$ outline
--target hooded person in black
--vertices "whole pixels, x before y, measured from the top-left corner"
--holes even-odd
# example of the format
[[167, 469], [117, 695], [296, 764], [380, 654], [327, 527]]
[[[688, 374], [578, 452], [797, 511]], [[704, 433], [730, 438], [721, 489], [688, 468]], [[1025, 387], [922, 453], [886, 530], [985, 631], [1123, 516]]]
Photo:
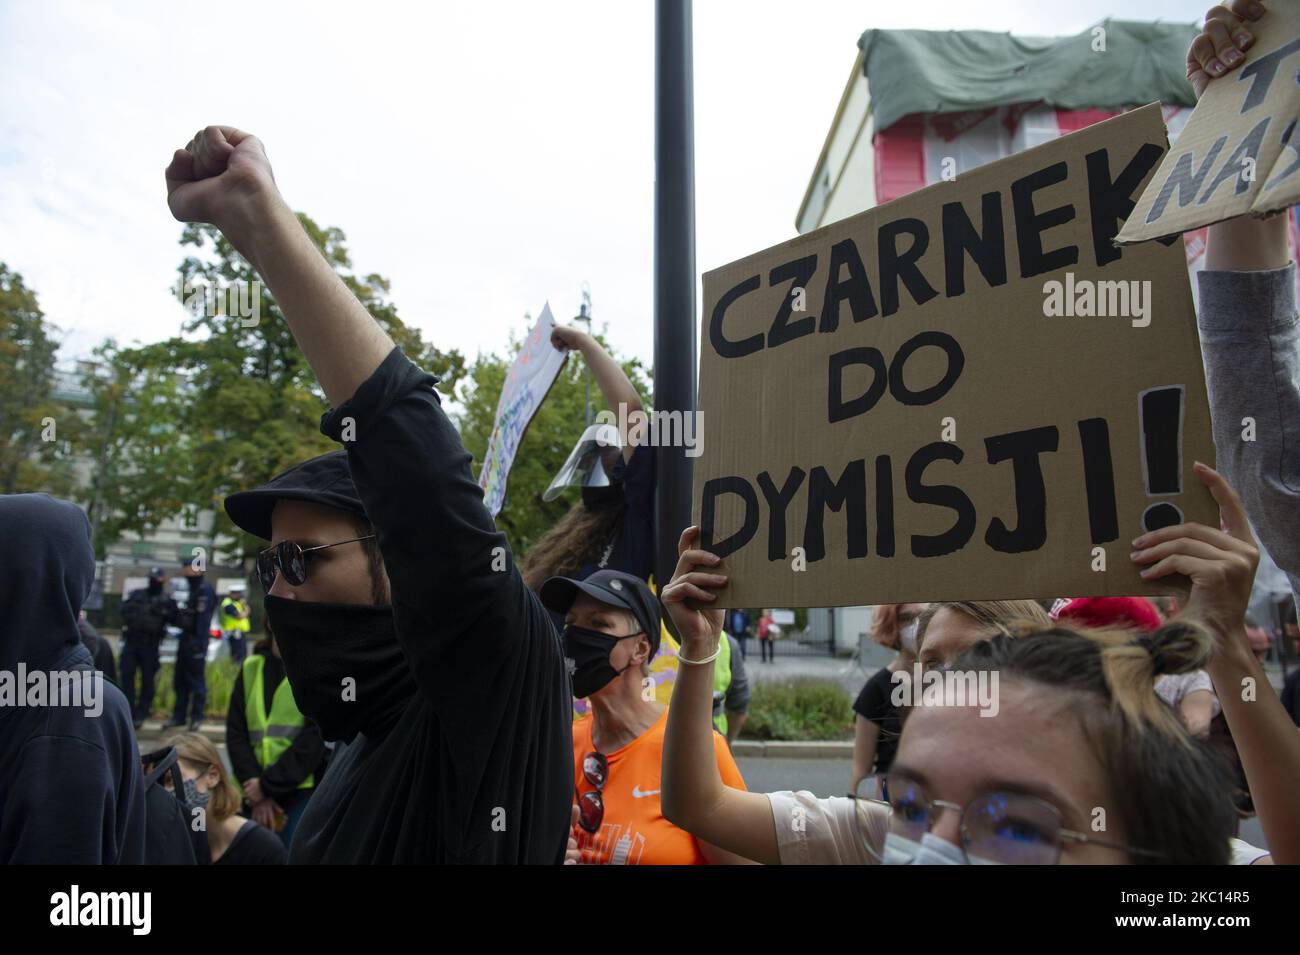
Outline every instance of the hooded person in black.
[[332, 406], [321, 430], [347, 448], [291, 468], [264, 487], [227, 497], [226, 508], [236, 525], [273, 543], [258, 559], [268, 616], [297, 705], [328, 740], [345, 741], [312, 796], [292, 838], [291, 863], [471, 862], [560, 864], [568, 841], [573, 800], [571, 701], [562, 645], [547, 613], [513, 565], [507, 542], [485, 507], [466, 452], [433, 387], [437, 379], [410, 362], [324, 260], [278, 191], [259, 140], [232, 127], [207, 127], [175, 155], [167, 171], [169, 207], [179, 220], [213, 222], [262, 276]]
[[[95, 672], [91, 655], [79, 639], [78, 614], [95, 578], [89, 523], [81, 508], [43, 494], [0, 495], [0, 609], [0, 820], [0, 865], [12, 863], [73, 864], [138, 864], [144, 862], [145, 812], [143, 777], [127, 704], [122, 692]], [[33, 674], [56, 674], [81, 687], [79, 704], [71, 692], [65, 701], [33, 696]]]

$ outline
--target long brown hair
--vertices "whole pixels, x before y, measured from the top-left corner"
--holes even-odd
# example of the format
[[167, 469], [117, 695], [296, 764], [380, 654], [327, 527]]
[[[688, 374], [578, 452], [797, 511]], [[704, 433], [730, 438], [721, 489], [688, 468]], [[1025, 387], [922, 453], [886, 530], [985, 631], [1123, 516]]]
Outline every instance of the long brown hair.
[[537, 541], [529, 551], [520, 568], [524, 582], [532, 590], [537, 591], [546, 579], [553, 576], [570, 576], [576, 574], [585, 563], [597, 561], [608, 544], [616, 527], [620, 525], [626, 510], [626, 504], [605, 508], [589, 508], [579, 501]]

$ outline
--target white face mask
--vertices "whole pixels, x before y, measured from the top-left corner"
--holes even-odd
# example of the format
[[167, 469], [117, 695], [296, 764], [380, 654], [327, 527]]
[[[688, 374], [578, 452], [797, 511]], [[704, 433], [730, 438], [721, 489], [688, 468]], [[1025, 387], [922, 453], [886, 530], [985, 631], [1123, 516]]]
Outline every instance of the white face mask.
[[884, 848], [884, 865], [964, 865], [968, 863], [962, 850], [946, 841], [929, 833], [924, 833], [919, 844], [890, 831], [886, 837]]
[[918, 619], [914, 619], [901, 628], [899, 632], [899, 639], [900, 647], [907, 653], [914, 657], [918, 655], [919, 649], [917, 642], [918, 623]]

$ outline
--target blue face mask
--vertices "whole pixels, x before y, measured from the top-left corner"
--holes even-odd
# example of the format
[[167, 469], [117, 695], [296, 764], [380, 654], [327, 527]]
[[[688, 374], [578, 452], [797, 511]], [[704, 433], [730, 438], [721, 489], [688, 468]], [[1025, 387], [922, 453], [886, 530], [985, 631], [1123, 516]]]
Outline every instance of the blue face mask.
[[958, 847], [930, 833], [924, 833], [919, 844], [891, 832], [886, 837], [884, 848], [884, 865], [964, 865], [969, 864], [963, 851]]

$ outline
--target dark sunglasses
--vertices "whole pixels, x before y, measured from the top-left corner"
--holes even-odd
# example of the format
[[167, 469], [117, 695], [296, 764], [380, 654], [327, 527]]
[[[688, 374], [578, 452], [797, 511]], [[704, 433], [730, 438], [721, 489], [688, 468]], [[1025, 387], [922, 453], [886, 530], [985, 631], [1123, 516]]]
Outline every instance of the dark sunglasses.
[[589, 834], [594, 834], [600, 829], [604, 811], [602, 789], [608, 777], [608, 766], [606, 758], [602, 754], [593, 751], [586, 754], [583, 758], [582, 767], [583, 775], [587, 782], [597, 788], [582, 795], [579, 800], [579, 826]]
[[274, 585], [278, 571], [291, 586], [300, 586], [306, 582], [308, 557], [313, 552], [349, 543], [373, 539], [375, 534], [304, 549], [293, 540], [286, 540], [258, 553], [256, 562], [258, 575], [264, 592], [268, 594]]

